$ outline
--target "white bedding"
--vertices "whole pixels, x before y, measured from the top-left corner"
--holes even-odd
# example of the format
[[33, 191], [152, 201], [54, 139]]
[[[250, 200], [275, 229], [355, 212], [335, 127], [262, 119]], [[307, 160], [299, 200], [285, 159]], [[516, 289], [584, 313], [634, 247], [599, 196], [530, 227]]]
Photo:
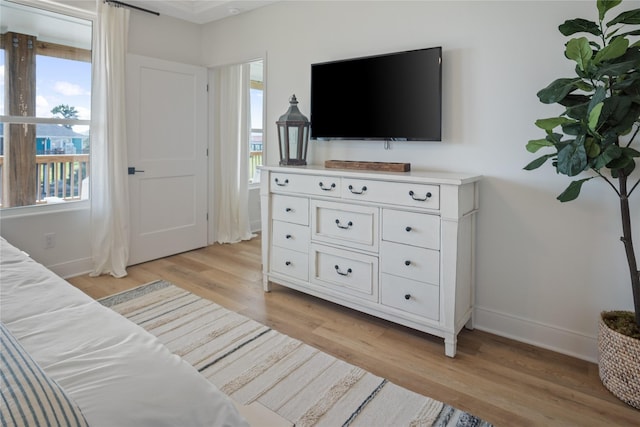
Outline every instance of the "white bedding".
[[191, 365], [172, 353], [153, 336], [125, 318], [98, 303], [0, 238], [0, 317], [2, 321], [32, 357], [77, 403], [90, 425], [94, 427], [133, 426], [241, 426], [248, 425], [238, 413], [230, 399], [198, 373]]

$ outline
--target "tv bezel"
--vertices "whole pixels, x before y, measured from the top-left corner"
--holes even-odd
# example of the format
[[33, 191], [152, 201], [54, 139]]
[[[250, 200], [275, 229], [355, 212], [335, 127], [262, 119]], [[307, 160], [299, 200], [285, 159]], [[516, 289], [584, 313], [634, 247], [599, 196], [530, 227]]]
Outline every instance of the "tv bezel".
[[[443, 75], [442, 70], [442, 46], [435, 46], [433, 47], [421, 48], [371, 55], [314, 63], [311, 64], [310, 85], [310, 116], [311, 120], [310, 133], [310, 139], [317, 141], [347, 140], [350, 141], [442, 141], [442, 80]], [[439, 52], [438, 71], [438, 111], [439, 115], [438, 120], [439, 122], [438, 135], [433, 137], [368, 137], [347, 137], [343, 136], [337, 137], [316, 137], [313, 133], [313, 92], [311, 89], [313, 86], [313, 67], [323, 65], [351, 62], [355, 61], [400, 55], [416, 52], [427, 51], [432, 51], [435, 50]]]

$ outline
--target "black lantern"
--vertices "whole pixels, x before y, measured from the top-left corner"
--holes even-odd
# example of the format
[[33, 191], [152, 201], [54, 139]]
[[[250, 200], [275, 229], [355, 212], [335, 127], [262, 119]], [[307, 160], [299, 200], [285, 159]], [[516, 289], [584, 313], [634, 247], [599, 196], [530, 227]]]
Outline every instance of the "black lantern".
[[297, 106], [298, 103], [295, 94], [290, 99], [290, 106], [287, 112], [279, 118], [277, 122], [280, 153], [280, 165], [306, 165], [306, 159], [309, 135], [310, 123], [308, 119], [300, 112]]

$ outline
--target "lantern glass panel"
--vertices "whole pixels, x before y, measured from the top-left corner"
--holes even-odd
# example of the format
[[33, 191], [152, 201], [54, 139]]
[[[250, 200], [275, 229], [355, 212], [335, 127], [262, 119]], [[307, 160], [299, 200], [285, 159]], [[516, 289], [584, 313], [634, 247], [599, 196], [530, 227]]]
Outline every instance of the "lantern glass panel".
[[286, 129], [285, 125], [281, 124], [279, 125], [278, 126], [278, 132], [280, 147], [281, 158], [283, 159], [287, 159], [289, 157], [288, 152], [288, 145], [286, 139]]
[[301, 159], [299, 151], [299, 138], [298, 140], [299, 131], [298, 127], [294, 126], [288, 128], [289, 136], [288, 134], [289, 140], [289, 158]]

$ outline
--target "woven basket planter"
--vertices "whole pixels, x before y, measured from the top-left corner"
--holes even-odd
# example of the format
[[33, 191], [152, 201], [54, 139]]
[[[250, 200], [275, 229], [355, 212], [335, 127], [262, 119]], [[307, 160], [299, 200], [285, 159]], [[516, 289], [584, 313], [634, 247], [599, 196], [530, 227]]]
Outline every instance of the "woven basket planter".
[[616, 397], [635, 408], [640, 409], [640, 340], [619, 333], [609, 328], [600, 317], [598, 342], [599, 348], [599, 373], [601, 380], [607, 389], [613, 393]]

